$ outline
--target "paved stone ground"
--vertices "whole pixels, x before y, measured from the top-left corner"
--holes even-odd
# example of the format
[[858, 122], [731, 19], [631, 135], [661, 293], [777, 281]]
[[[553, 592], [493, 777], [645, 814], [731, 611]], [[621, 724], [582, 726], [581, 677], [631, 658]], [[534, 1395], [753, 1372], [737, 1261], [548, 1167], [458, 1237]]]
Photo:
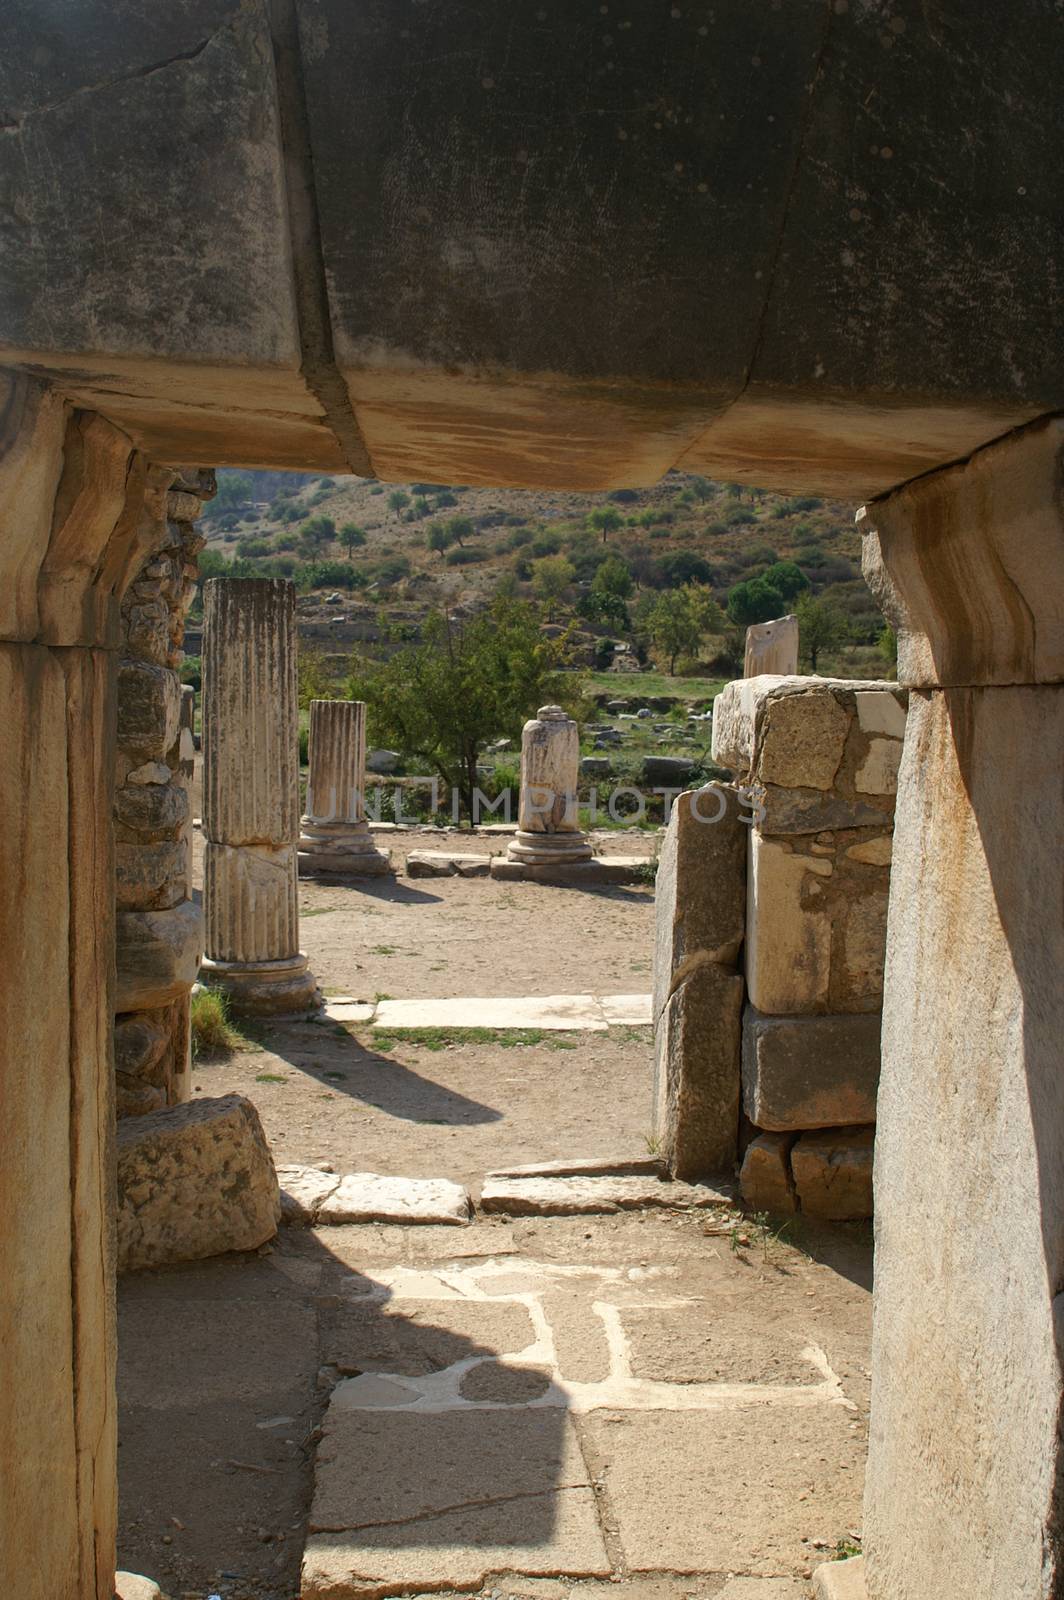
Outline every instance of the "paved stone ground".
[[803, 1250], [741, 1234], [692, 1213], [478, 1221], [463, 1230], [372, 1226], [287, 1230], [261, 1254], [127, 1279], [121, 1287], [121, 1566], [157, 1577], [172, 1600], [327, 1600], [434, 1592], [550, 1600], [609, 1592], [643, 1600], [806, 1600], [812, 1566], [858, 1530], [868, 1382], [868, 1241], [854, 1230], [802, 1234]]

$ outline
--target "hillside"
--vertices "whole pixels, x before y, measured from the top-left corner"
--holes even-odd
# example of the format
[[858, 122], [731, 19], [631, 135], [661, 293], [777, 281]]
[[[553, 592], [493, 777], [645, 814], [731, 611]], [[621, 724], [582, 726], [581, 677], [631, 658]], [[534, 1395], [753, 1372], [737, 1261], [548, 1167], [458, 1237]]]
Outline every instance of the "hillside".
[[[877, 645], [884, 622], [859, 572], [860, 544], [849, 505], [809, 496], [787, 497], [673, 472], [652, 488], [597, 494], [386, 484], [352, 477], [323, 478], [298, 474], [220, 471], [219, 492], [201, 524], [209, 542], [201, 562], [204, 574], [292, 576], [300, 592], [301, 635], [337, 649], [376, 639], [399, 624], [413, 630], [430, 607], [476, 610], [499, 589], [548, 600], [551, 620], [565, 624], [586, 595], [605, 557], [620, 556], [631, 577], [627, 628], [617, 615], [590, 617], [585, 599], [580, 627], [595, 664], [607, 664], [595, 641], [609, 635], [636, 659], [661, 658], [641, 624], [656, 596], [694, 582], [731, 612], [730, 641], [715, 665], [727, 676], [745, 621], [757, 620], [758, 591], [735, 591], [783, 561], [796, 564], [803, 589], [845, 619], [846, 643], [826, 649], [817, 668], [852, 675], [883, 672], [885, 663]], [[760, 609], [770, 616], [793, 607], [763, 600]], [[681, 670], [697, 671], [698, 662], [684, 659]]]

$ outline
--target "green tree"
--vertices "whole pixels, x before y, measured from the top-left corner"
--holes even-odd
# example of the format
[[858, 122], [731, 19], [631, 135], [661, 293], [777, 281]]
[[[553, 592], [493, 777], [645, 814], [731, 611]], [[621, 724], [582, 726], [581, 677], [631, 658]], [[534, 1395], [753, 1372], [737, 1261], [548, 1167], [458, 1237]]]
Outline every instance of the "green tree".
[[498, 595], [488, 610], [460, 623], [439, 612], [428, 615], [419, 642], [405, 642], [385, 660], [355, 659], [348, 694], [367, 703], [374, 737], [423, 762], [459, 794], [467, 815], [472, 818], [473, 795], [477, 785], [477, 762], [486, 742], [503, 737], [518, 739], [523, 722], [543, 703], [572, 704], [581, 687], [570, 672], [562, 672], [566, 657], [565, 641], [544, 638], [539, 607]]
[[657, 649], [669, 660], [669, 674], [675, 676], [677, 659], [682, 655], [696, 656], [704, 635], [712, 631], [722, 631], [724, 624], [723, 614], [707, 587], [691, 585], [661, 593], [649, 611], [646, 621], [647, 632]]
[[409, 503], [410, 497], [406, 492], [400, 489], [397, 489], [390, 492], [388, 496], [388, 504], [391, 509], [397, 513], [401, 512]]
[[777, 618], [785, 614], [795, 596], [809, 588], [808, 581], [794, 562], [774, 562], [761, 576], [737, 583], [729, 592], [727, 604], [728, 615], [737, 626], [743, 627]]
[[597, 567], [592, 583], [592, 590], [597, 593], [612, 595], [624, 601], [631, 597], [634, 586], [632, 575], [627, 563], [620, 556], [610, 555]]
[[445, 525], [451, 536], [452, 541], [462, 547], [465, 539], [473, 537], [476, 532], [473, 522], [469, 517], [459, 516], [450, 519]]
[[545, 604], [548, 620], [552, 620], [554, 606], [572, 583], [576, 575], [576, 568], [565, 556], [560, 554], [544, 557], [532, 563], [532, 587], [536, 598]]
[[346, 522], [340, 527], [339, 536], [340, 543], [346, 548], [349, 561], [353, 559], [353, 549], [365, 547], [367, 541], [365, 531], [359, 526], [351, 522]]
[[319, 553], [329, 544], [335, 541], [337, 532], [334, 520], [326, 515], [317, 515], [304, 522], [299, 530], [299, 543], [307, 554]]
[[220, 512], [243, 506], [250, 501], [253, 491], [253, 479], [246, 473], [237, 471], [223, 470], [217, 473], [217, 491], [208, 515], [215, 516]]
[[607, 541], [608, 535], [622, 526], [623, 518], [614, 506], [608, 505], [595, 508], [587, 514], [586, 523], [590, 531], [600, 532], [603, 544]]
[[799, 597], [795, 610], [799, 626], [799, 657], [801, 664], [815, 674], [821, 652], [839, 649], [850, 639], [850, 626], [845, 614], [830, 601], [815, 598], [808, 591]]
[[442, 556], [451, 546], [454, 542], [454, 536], [447, 525], [438, 521], [430, 524], [426, 536], [426, 544], [428, 549]]

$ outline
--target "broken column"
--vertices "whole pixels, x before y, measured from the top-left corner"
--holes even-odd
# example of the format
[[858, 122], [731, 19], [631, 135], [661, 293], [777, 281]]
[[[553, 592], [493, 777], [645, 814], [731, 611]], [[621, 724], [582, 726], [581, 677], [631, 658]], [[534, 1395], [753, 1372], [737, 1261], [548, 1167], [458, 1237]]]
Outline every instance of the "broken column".
[[653, 1127], [659, 1153], [673, 1176], [687, 1180], [714, 1175], [730, 1176], [736, 1158], [739, 1129], [741, 1026], [744, 985], [738, 962], [744, 934], [747, 832], [738, 791], [731, 785], [716, 784], [679, 796], [671, 814], [659, 860], [656, 883], [653, 1017], [655, 1030]]
[[205, 584], [203, 658], [204, 837], [206, 842], [204, 899], [206, 955], [202, 965], [203, 980], [228, 991], [236, 1011], [258, 1014], [291, 1014], [315, 1006], [317, 985], [299, 948], [296, 845], [298, 833], [298, 713], [294, 587], [285, 579], [222, 579]]
[[518, 830], [507, 851], [509, 860], [535, 865], [555, 865], [589, 860], [593, 854], [589, 841], [578, 825], [579, 732], [577, 723], [558, 705], [541, 706], [536, 717], [524, 725], [522, 736], [521, 771]]
[[319, 872], [349, 876], [380, 875], [391, 871], [390, 854], [377, 848], [366, 820], [364, 801], [366, 740], [366, 707], [363, 702], [317, 699], [310, 702], [308, 753], [309, 761], [306, 812], [302, 819], [298, 850], [298, 867], [303, 874]]
[[743, 1197], [755, 1209], [794, 1210], [833, 1219], [871, 1214], [872, 1131], [879, 1071], [879, 1036], [896, 776], [905, 727], [905, 693], [892, 683], [764, 675], [727, 685], [714, 706], [714, 759], [737, 774], [754, 810], [749, 835], [745, 969], [748, 1002], [743, 1017], [743, 1107], [756, 1135], [744, 1154]]
[[749, 626], [746, 630], [743, 677], [748, 678], [764, 674], [793, 675], [798, 672], [799, 625], [797, 616], [790, 614], [781, 618]]
[[1062, 1588], [1064, 1268], [1064, 986], [1064, 885], [1061, 872], [1064, 721], [1063, 513], [1064, 419], [1045, 419], [870, 505], [861, 515], [865, 573], [898, 634], [898, 679], [910, 687], [910, 710], [898, 790], [875, 1167], [876, 1235], [872, 1414], [864, 1525], [866, 1584], [871, 1600], [921, 1600], [936, 1593], [1041, 1600]]
[[179, 467], [158, 509], [153, 526], [142, 512], [139, 544], [144, 554], [122, 603], [114, 812], [118, 949], [115, 1029], [116, 1105], [118, 1117], [144, 1114], [187, 1099], [191, 1093], [189, 999], [203, 944], [200, 909], [191, 896], [191, 815], [189, 801], [192, 750], [191, 691], [180, 685], [185, 613], [195, 592], [196, 556], [204, 541], [194, 527], [204, 501], [215, 493], [212, 471]]

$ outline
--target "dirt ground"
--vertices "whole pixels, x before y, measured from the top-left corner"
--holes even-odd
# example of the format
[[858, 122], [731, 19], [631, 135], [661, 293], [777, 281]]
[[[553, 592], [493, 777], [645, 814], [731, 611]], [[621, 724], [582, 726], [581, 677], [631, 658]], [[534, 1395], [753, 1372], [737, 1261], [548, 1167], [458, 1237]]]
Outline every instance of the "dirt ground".
[[[322, 1020], [251, 1028], [262, 1049], [242, 1050], [226, 1060], [195, 1063], [194, 1094], [244, 1093], [256, 1104], [278, 1163], [332, 1162], [338, 1170], [452, 1178], [477, 1191], [486, 1170], [511, 1163], [585, 1156], [646, 1156], [651, 1126], [652, 1037], [649, 1027], [614, 1027], [605, 1032], [541, 1033], [538, 1042], [427, 1043], [386, 1039], [382, 1050], [370, 1028], [349, 1030]], [[400, 873], [395, 879], [300, 883], [301, 942], [324, 994], [349, 994], [357, 999], [649, 992], [654, 909], [652, 888], [615, 887], [590, 890], [456, 877], [409, 880]], [[452, 835], [439, 840], [414, 832], [394, 852], [400, 864], [410, 848], [458, 848], [481, 855], [504, 847], [497, 837]]]
[[[317, 1472], [314, 1549], [370, 1573], [364, 1593], [484, 1592], [516, 1600], [575, 1600], [600, 1586], [623, 1600], [805, 1600], [810, 1569], [858, 1534], [868, 1391], [869, 1250], [862, 1230], [803, 1231], [800, 1250], [744, 1232], [745, 1247], [695, 1214], [479, 1221], [464, 1229], [373, 1227], [282, 1230], [276, 1242], [253, 1255], [131, 1276], [120, 1284], [120, 1566], [156, 1577], [172, 1600], [295, 1600]], [[480, 1358], [473, 1396], [502, 1395], [528, 1333], [514, 1323], [539, 1304], [552, 1331], [557, 1370], [572, 1383], [568, 1406], [512, 1405], [401, 1415], [395, 1410], [325, 1409], [331, 1395], [360, 1373], [387, 1373], [423, 1385], [455, 1363]], [[602, 1300], [617, 1304], [635, 1375], [651, 1398], [580, 1389], [602, 1380], [611, 1361], [603, 1340]], [[471, 1506], [481, 1523], [454, 1528], [444, 1512]], [[536, 1367], [523, 1367], [519, 1393], [536, 1398]], [[492, 1299], [469, 1293], [485, 1270]]]

